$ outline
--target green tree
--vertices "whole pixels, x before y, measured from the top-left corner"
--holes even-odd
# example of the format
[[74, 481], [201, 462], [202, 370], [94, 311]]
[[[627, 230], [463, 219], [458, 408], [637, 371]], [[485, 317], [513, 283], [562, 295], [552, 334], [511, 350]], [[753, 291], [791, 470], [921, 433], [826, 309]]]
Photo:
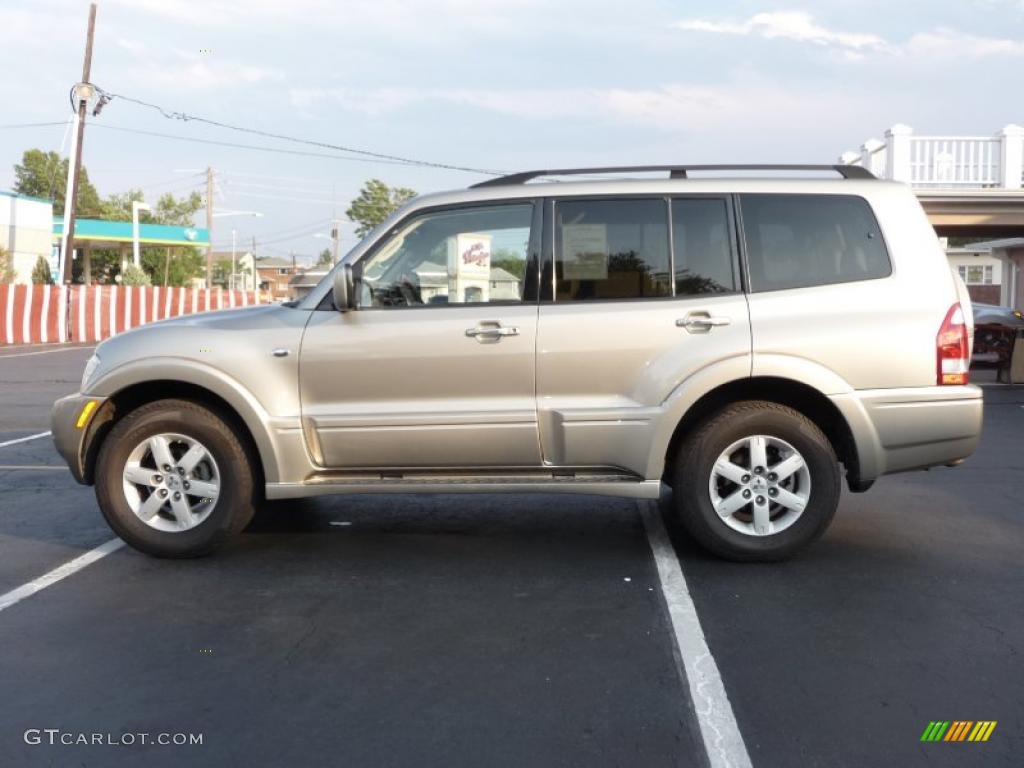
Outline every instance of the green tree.
[[0, 284], [9, 283], [13, 282], [15, 275], [13, 264], [13, 256], [4, 248], [0, 246]]
[[[22, 161], [14, 166], [15, 178], [14, 191], [22, 194], [54, 200], [54, 215], [63, 215], [69, 162], [67, 158], [61, 159], [55, 151], [46, 152], [40, 149], [28, 149], [23, 154]], [[90, 182], [86, 168], [82, 166], [79, 179], [77, 215], [84, 218], [97, 218], [103, 213], [103, 205], [96, 189]]]
[[129, 286], [147, 286], [152, 285], [152, 280], [145, 270], [140, 267], [136, 267], [133, 263], [128, 263], [121, 275], [121, 284]]
[[414, 190], [401, 187], [392, 188], [378, 179], [371, 179], [364, 184], [358, 196], [352, 202], [346, 213], [349, 219], [357, 224], [356, 234], [361, 238], [387, 218], [390, 214], [404, 203], [416, 195]]
[[328, 268], [332, 266], [332, 253], [330, 249], [325, 248], [319, 255], [316, 265], [318, 267], [324, 267]]
[[45, 257], [40, 255], [37, 259], [32, 272], [31, 278], [33, 284], [37, 284], [49, 285], [53, 283], [49, 264]]

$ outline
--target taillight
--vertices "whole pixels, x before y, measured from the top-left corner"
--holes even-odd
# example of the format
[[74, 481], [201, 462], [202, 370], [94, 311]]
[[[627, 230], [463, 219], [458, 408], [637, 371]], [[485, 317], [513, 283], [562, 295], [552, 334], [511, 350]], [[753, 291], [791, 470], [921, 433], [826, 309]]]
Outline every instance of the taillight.
[[957, 302], [949, 310], [938, 333], [936, 341], [937, 351], [937, 385], [963, 385], [968, 383], [970, 358], [968, 331], [961, 305]]

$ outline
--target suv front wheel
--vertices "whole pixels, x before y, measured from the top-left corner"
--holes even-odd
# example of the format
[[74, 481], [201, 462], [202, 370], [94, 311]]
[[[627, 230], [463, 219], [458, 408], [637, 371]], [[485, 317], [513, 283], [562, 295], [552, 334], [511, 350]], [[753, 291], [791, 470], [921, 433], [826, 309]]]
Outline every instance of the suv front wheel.
[[730, 405], [704, 423], [681, 445], [674, 473], [674, 505], [687, 531], [703, 546], [719, 556], [736, 561], [768, 561], [785, 559], [823, 534], [834, 516], [840, 496], [840, 469], [832, 446], [820, 429], [803, 414], [775, 402], [747, 401]]
[[112, 530], [136, 549], [158, 557], [194, 557], [212, 552], [245, 527], [253, 516], [255, 486], [250, 458], [232, 427], [213, 410], [191, 401], [169, 399], [149, 403], [129, 413], [115, 425], [104, 441], [97, 458], [96, 495], [101, 509]]

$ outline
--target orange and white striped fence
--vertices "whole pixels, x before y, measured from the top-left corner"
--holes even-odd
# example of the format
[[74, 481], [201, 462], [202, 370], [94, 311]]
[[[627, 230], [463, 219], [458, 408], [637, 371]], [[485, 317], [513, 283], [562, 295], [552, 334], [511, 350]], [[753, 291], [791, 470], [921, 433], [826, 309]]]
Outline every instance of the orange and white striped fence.
[[134, 327], [166, 318], [214, 310], [248, 306], [259, 302], [258, 292], [156, 286], [78, 285], [64, 286], [0, 284], [0, 345], [77, 342], [97, 342]]

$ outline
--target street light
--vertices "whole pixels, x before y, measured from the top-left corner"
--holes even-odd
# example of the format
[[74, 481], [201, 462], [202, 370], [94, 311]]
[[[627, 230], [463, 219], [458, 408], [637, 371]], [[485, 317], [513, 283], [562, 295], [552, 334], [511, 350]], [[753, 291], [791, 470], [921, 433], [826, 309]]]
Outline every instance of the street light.
[[[229, 290], [234, 290], [236, 283], [236, 230], [232, 228], [232, 263], [231, 276], [229, 284]], [[233, 216], [250, 216], [256, 218], [262, 217], [263, 213], [252, 211], [223, 211], [212, 214], [214, 218]]]
[[140, 250], [139, 217], [139, 211], [143, 210], [147, 211], [151, 211], [151, 207], [143, 201], [132, 201], [133, 251], [133, 262], [136, 268], [140, 268]]

